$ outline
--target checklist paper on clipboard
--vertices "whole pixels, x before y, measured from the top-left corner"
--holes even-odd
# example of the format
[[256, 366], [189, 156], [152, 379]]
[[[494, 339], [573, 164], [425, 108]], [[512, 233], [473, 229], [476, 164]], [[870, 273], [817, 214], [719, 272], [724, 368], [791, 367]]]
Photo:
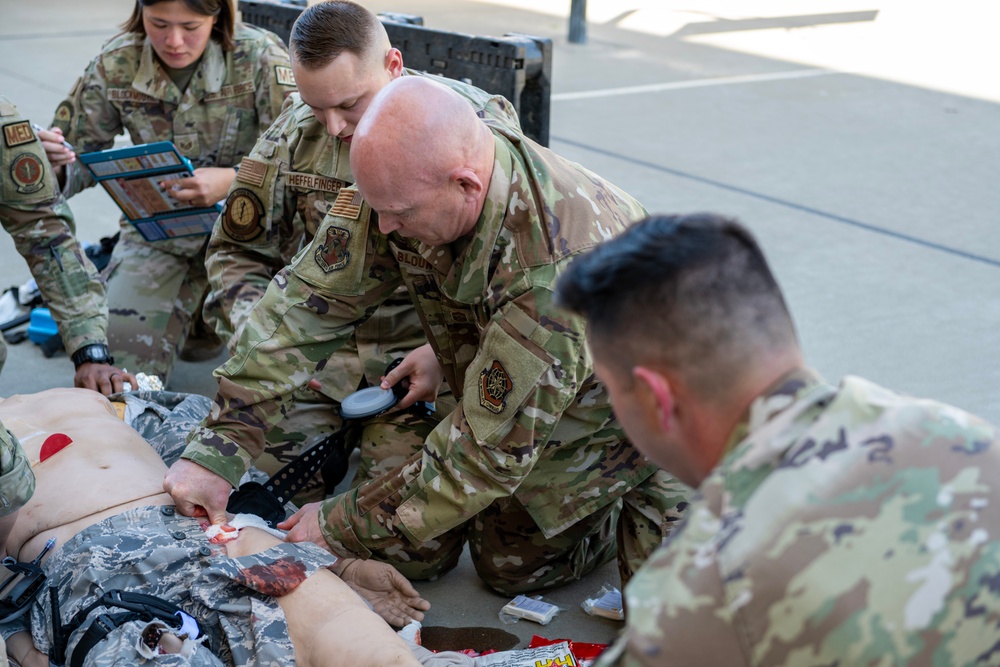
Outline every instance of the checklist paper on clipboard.
[[176, 200], [169, 193], [171, 181], [192, 176], [194, 170], [190, 161], [180, 154], [172, 142], [158, 142], [148, 144], [81, 154], [79, 159], [113, 199], [128, 220], [148, 242], [210, 233], [221, 210], [219, 203], [209, 207], [194, 207]]

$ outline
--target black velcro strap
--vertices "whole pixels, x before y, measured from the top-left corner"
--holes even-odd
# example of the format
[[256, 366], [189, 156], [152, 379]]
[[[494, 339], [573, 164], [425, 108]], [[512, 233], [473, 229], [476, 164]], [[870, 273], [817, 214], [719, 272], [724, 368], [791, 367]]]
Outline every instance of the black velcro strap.
[[69, 663], [69, 667], [82, 667], [84, 660], [91, 650], [115, 629], [128, 622], [135, 620], [144, 620], [148, 621], [153, 619], [144, 619], [142, 614], [135, 612], [121, 612], [114, 614], [100, 614], [90, 625], [75, 647], [71, 655]]

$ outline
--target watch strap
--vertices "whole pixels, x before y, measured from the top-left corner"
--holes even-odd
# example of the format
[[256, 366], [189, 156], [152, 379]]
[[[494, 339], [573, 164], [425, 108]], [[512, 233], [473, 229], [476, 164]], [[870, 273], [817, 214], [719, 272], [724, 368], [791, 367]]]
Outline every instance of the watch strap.
[[107, 345], [101, 344], [90, 344], [82, 347], [74, 352], [71, 358], [76, 369], [85, 363], [100, 363], [114, 365], [114, 360], [109, 351]]

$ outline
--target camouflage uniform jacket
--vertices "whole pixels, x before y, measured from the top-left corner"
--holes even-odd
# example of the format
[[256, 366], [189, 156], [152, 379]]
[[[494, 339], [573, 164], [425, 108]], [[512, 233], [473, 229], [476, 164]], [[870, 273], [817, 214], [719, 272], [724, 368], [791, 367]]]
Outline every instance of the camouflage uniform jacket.
[[[264, 667], [295, 665], [294, 650], [285, 617], [277, 598], [290, 592], [319, 569], [331, 566], [336, 558], [314, 545], [283, 543], [256, 554], [231, 559], [209, 542], [197, 519], [181, 516], [170, 506], [133, 508], [88, 527], [58, 547], [43, 565], [51, 585], [58, 586], [61, 616], [64, 624], [106, 592], [115, 589], [152, 595], [173, 603], [198, 620], [205, 638], [188, 661], [178, 656], [141, 656], [136, 649], [146, 623], [140, 620], [125, 623], [92, 648], [84, 664], [100, 667], [147, 664], [194, 665], [225, 665], [229, 667]], [[36, 647], [47, 654], [52, 648], [52, 616], [48, 591], [43, 591], [32, 604], [29, 625], [26, 616], [0, 626], [4, 638], [29, 627]], [[120, 607], [96, 607], [80, 630], [68, 637], [68, 656], [72, 653], [87, 627], [102, 613], [119, 613]]]
[[108, 311], [103, 281], [75, 238], [75, 222], [65, 199], [58, 191], [44, 151], [28, 120], [21, 117], [14, 106], [0, 95], [0, 123], [4, 135], [0, 148], [0, 223], [12, 235], [18, 252], [24, 257], [44, 299], [58, 325], [65, 348], [70, 354], [88, 344], [107, 344]]
[[7, 516], [22, 507], [32, 497], [35, 487], [35, 480], [31, 465], [20, 443], [15, 435], [8, 431], [0, 422], [0, 517]]
[[[211, 39], [185, 92], [180, 92], [158, 60], [148, 38], [134, 33], [125, 33], [110, 40], [75, 85], [68, 98], [58, 105], [53, 122], [80, 154], [112, 147], [116, 136], [127, 130], [134, 144], [171, 141], [196, 167], [234, 167], [253, 147], [258, 137], [279, 114], [286, 95], [295, 89], [287, 52], [274, 34], [248, 25], [238, 25], [234, 34], [235, 49], [226, 53], [216, 41]], [[96, 183], [85, 168], [76, 162], [69, 164], [63, 193], [68, 197]], [[158, 248], [189, 257], [200, 251], [206, 239], [200, 236], [156, 242]]]
[[958, 409], [935, 402], [901, 396], [857, 377], [847, 377], [837, 389], [804, 370], [787, 376], [751, 406], [747, 420], [731, 436], [728, 453], [701, 485], [684, 521], [635, 576], [626, 589], [628, 620], [624, 636], [603, 658], [599, 665], [918, 665], [996, 664], [1000, 598], [1000, 516], [993, 509], [1000, 505], [1000, 436], [996, 428]]
[[324, 504], [326, 538], [336, 552], [368, 555], [369, 547], [424, 542], [466, 521], [495, 500], [516, 494], [546, 536], [552, 536], [616, 499], [655, 471], [625, 440], [584, 344], [584, 322], [551, 306], [553, 283], [573, 256], [618, 233], [644, 212], [638, 203], [612, 185], [493, 122], [496, 159], [487, 198], [474, 235], [450, 246], [432, 247], [380, 233], [366, 203], [351, 187], [344, 190], [314, 241], [272, 283], [244, 331], [240, 353], [220, 370], [220, 395], [204, 427], [193, 431], [185, 456], [235, 482], [262, 446], [259, 428], [279, 420], [282, 398], [308, 375], [299, 369], [317, 365], [351, 333], [353, 326], [402, 281], [408, 286], [459, 406], [428, 438], [422, 453], [391, 473]]
[[[274, 275], [288, 264], [297, 252], [310, 243], [341, 189], [353, 183], [349, 160], [349, 145], [329, 134], [297, 94], [292, 94], [274, 125], [267, 129], [243, 163], [231, 189], [229, 201], [250, 200], [253, 204], [249, 210], [263, 211], [252, 223], [234, 221], [234, 216], [220, 215], [208, 246], [206, 265], [211, 290], [207, 298], [206, 315], [218, 334], [228, 340], [233, 351], [250, 310], [260, 300]], [[403, 289], [392, 296], [369, 321], [358, 327], [349, 349], [358, 351], [361, 358], [339, 355], [337, 363], [327, 366], [327, 377], [319, 378], [324, 391], [339, 401], [360, 385], [362, 371], [367, 373], [369, 382], [377, 382], [386, 367], [382, 352], [387, 345], [403, 353], [426, 342], [410, 299]], [[465, 83], [440, 77], [433, 78], [468, 99], [478, 113], [500, 115], [502, 120], [518, 128], [517, 114], [509, 102]], [[420, 75], [413, 70], [404, 70], [404, 75]]]

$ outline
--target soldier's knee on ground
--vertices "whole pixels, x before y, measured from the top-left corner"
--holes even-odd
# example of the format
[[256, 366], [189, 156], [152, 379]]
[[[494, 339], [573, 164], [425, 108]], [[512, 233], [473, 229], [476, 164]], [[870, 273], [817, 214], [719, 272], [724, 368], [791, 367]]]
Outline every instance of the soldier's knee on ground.
[[469, 541], [473, 563], [481, 579], [497, 592], [510, 595], [558, 587], [580, 579], [602, 565], [614, 559], [617, 552], [614, 536], [621, 503], [612, 503], [549, 539], [544, 536], [528, 513], [515, 498], [498, 500], [476, 517]]

